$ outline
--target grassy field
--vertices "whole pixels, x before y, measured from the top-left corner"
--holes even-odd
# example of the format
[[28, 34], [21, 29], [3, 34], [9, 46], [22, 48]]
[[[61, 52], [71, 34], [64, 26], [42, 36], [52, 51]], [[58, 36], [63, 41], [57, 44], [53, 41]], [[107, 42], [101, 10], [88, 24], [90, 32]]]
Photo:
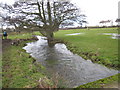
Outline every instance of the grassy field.
[[38, 32], [32, 32], [34, 33], [25, 32], [17, 33], [15, 32], [11, 32], [13, 33], [8, 33], [8, 39], [13, 39], [11, 40], [20, 39], [27, 39], [32, 37], [32, 35], [42, 35]]
[[[116, 68], [118, 69], [117, 67], [119, 62], [118, 61], [118, 39], [112, 39], [110, 35], [102, 35], [102, 33], [118, 33], [118, 32], [117, 28], [98, 28], [96, 29], [89, 29], [91, 30], [83, 29], [79, 29], [65, 30], [61, 30], [55, 33], [55, 37], [63, 40], [66, 42], [67, 42], [67, 46], [69, 50], [70, 50], [74, 53], [76, 53], [86, 59], [89, 59], [100, 64], [102, 64], [112, 68]], [[65, 35], [67, 34], [71, 34], [74, 33], [81, 33], [83, 34], [75, 35]]]

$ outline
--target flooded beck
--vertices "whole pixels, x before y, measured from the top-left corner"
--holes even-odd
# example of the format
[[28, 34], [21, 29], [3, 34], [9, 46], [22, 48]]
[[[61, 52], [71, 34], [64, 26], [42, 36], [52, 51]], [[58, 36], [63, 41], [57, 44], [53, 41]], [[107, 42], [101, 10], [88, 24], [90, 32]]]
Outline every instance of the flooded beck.
[[54, 47], [50, 48], [47, 43], [47, 41], [45, 37], [37, 36], [37, 37], [39, 40], [35, 42], [29, 43], [26, 44], [28, 45], [22, 48], [25, 49], [28, 54], [29, 52], [31, 56], [35, 58], [37, 63], [41, 63], [42, 65], [46, 67], [47, 71], [51, 73], [51, 74], [55, 74], [58, 73], [58, 75], [62, 77], [66, 82], [67, 87], [73, 87], [77, 86], [90, 82], [94, 81], [110, 76], [118, 73], [118, 71], [117, 70], [109, 69], [105, 67], [98, 64], [93, 63], [89, 60], [85, 60], [81, 57], [71, 52], [66, 48], [65, 44], [57, 43]]

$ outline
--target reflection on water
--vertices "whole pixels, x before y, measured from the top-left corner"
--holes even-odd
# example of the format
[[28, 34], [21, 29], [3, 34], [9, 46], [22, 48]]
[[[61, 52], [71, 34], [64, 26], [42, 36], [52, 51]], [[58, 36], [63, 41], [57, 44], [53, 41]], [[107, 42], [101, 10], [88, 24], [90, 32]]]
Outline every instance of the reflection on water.
[[84, 34], [82, 33], [74, 33], [72, 34], [66, 34], [67, 36], [70, 35], [75, 35]]
[[120, 34], [112, 33], [101, 33], [104, 35], [111, 35], [112, 37], [110, 38], [115, 39], [120, 39]]
[[24, 48], [28, 54], [29, 52], [33, 58], [34, 57], [37, 61], [37, 63], [42, 63], [50, 73], [54, 74], [58, 73], [62, 78], [68, 82], [67, 85], [67, 87], [72, 87], [77, 86], [90, 82], [107, 77], [118, 73], [118, 71], [111, 69], [109, 69], [105, 67], [91, 62], [92, 61], [86, 60], [85, 60], [79, 56], [71, 52], [66, 48], [65, 44], [57, 43], [54, 47], [50, 48], [48, 45], [45, 37], [37, 36], [39, 40], [35, 42], [29, 43]]

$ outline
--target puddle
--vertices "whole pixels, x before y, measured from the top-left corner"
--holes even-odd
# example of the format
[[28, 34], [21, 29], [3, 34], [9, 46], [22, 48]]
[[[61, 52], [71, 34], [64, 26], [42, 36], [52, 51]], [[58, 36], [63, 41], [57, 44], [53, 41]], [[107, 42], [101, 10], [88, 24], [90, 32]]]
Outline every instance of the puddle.
[[85, 34], [83, 33], [74, 33], [72, 34], [66, 34], [67, 36], [70, 35], [76, 35]]
[[37, 36], [39, 40], [35, 42], [29, 43], [26, 44], [28, 45], [22, 48], [25, 49], [28, 54], [29, 52], [31, 56], [35, 58], [37, 63], [41, 63], [42, 65], [46, 67], [48, 73], [54, 74], [58, 73], [59, 76], [63, 78], [66, 82], [67, 87], [71, 88], [77, 86], [101, 79], [107, 77], [117, 74], [118, 72], [117, 70], [109, 69], [105, 67], [98, 64], [93, 63], [89, 60], [85, 60], [81, 57], [75, 54], [74, 54], [67, 49], [65, 44], [59, 43], [54, 46], [55, 47], [50, 48], [47, 43], [47, 41], [45, 37]]
[[112, 37], [110, 38], [115, 39], [120, 39], [120, 34], [114, 33], [101, 33], [104, 35], [111, 35]]

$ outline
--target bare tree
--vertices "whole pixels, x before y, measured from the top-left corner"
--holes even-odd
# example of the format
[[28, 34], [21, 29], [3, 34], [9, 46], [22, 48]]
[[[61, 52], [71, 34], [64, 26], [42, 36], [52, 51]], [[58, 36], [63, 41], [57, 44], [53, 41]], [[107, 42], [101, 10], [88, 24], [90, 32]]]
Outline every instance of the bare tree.
[[[16, 14], [14, 9], [13, 6], [12, 6], [5, 4], [0, 3], [0, 7], [1, 11], [0, 16], [2, 19], [3, 26], [14, 26], [16, 30], [16, 31], [20, 31], [19, 28], [23, 26], [23, 22], [25, 18], [25, 16], [20, 15]], [[2, 10], [3, 8], [4, 12]]]
[[[14, 3], [14, 5], [9, 8], [11, 11], [13, 13], [18, 15], [18, 14], [23, 16], [27, 18], [21, 19], [22, 24], [23, 22], [25, 26], [39, 27], [39, 30], [42, 35], [47, 37], [48, 43], [51, 47], [51, 44], [53, 44], [54, 38], [54, 32], [58, 31], [60, 25], [65, 25], [63, 26], [68, 25], [66, 26], [71, 25], [74, 23], [72, 22], [77, 22], [79, 23], [82, 17], [81, 17], [79, 9], [73, 4], [68, 1], [53, 0], [53, 1], [48, 0], [46, 1], [47, 0], [37, 1], [33, 1], [29, 0], [26, 2], [22, 2], [18, 1]], [[20, 17], [19, 20], [16, 20], [20, 22]]]

